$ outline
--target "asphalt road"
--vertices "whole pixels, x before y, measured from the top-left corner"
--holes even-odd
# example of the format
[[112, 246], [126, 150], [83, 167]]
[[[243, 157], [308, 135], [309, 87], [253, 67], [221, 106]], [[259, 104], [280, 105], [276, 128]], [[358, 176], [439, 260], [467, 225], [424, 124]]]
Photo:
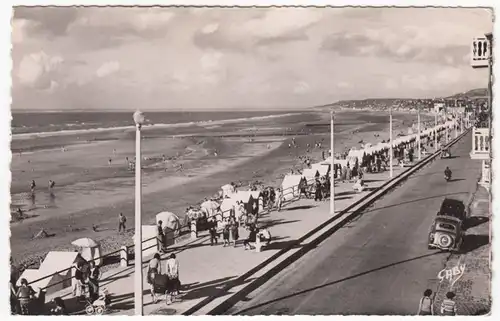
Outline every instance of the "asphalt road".
[[[453, 158], [435, 160], [364, 212], [360, 218], [340, 230], [250, 295], [231, 309], [227, 314], [252, 315], [401, 315], [416, 314], [419, 299], [426, 288], [435, 290], [437, 286], [437, 274], [442, 269], [449, 254], [427, 248], [428, 231], [444, 197], [462, 200], [466, 205], [470, 200], [480, 173], [481, 161], [471, 161], [469, 155], [472, 137], [470, 133], [451, 149]], [[446, 165], [453, 171], [453, 181], [445, 182], [443, 173]]]

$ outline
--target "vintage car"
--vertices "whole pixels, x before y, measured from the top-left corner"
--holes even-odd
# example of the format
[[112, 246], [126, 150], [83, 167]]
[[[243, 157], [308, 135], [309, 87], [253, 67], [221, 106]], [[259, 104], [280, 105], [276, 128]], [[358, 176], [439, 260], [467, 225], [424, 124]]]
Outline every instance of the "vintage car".
[[467, 217], [465, 206], [463, 202], [462, 201], [448, 198], [445, 198], [442, 203], [439, 211], [437, 212], [437, 216], [448, 216], [456, 218], [462, 222], [462, 224], [464, 223]]
[[438, 248], [442, 250], [451, 251], [459, 251], [461, 245], [463, 241], [462, 221], [454, 217], [446, 216], [437, 216], [434, 221], [429, 234], [428, 243], [428, 249], [434, 249]]

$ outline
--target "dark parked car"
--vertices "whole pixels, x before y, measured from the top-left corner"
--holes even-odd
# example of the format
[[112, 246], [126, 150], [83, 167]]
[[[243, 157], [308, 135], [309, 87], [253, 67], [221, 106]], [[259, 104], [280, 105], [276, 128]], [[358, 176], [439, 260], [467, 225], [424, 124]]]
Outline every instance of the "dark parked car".
[[429, 234], [428, 243], [428, 248], [433, 249], [438, 248], [442, 250], [455, 251], [459, 251], [461, 245], [463, 241], [464, 234], [462, 228], [462, 221], [454, 217], [448, 216], [437, 216], [434, 221]]
[[445, 198], [442, 203], [439, 211], [436, 216], [448, 216], [453, 217], [459, 219], [462, 223], [462, 225], [465, 221], [467, 217], [465, 206], [463, 202], [458, 200], [453, 199]]

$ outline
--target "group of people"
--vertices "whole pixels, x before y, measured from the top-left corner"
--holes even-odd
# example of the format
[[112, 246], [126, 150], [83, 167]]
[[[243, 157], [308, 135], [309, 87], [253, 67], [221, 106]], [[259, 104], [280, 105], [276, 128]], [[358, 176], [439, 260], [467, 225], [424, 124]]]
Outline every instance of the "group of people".
[[[149, 285], [153, 303], [158, 302], [158, 294], [166, 294], [166, 303], [170, 304], [177, 298], [180, 293], [181, 283], [179, 277], [179, 263], [174, 252], [169, 256], [165, 263], [165, 269], [162, 268], [162, 263], [160, 254], [156, 253], [149, 263], [147, 273], [147, 281]], [[162, 274], [164, 270], [166, 274]]]
[[[19, 277], [19, 271], [13, 267], [11, 262], [12, 269], [9, 283], [10, 289], [10, 301], [11, 311], [13, 314], [32, 315], [44, 314], [48, 311], [44, 311], [45, 305], [45, 291], [42, 289], [37, 293], [29, 284], [26, 278], [20, 278], [18, 287], [17, 284]], [[80, 302], [93, 302], [99, 298], [99, 280], [101, 276], [100, 270], [92, 260], [86, 264], [81, 261], [77, 261], [73, 268], [73, 280], [72, 294]], [[67, 311], [63, 298], [57, 297], [51, 302], [53, 306], [48, 312], [52, 315], [67, 315]]]
[[[420, 300], [417, 315], [435, 315], [434, 306], [434, 300], [432, 296], [433, 291], [429, 289], [424, 291], [423, 297]], [[454, 300], [455, 294], [452, 292], [447, 292], [446, 297], [442, 302], [440, 307], [440, 311], [441, 315], [448, 316], [456, 316], [457, 312], [456, 302]]]

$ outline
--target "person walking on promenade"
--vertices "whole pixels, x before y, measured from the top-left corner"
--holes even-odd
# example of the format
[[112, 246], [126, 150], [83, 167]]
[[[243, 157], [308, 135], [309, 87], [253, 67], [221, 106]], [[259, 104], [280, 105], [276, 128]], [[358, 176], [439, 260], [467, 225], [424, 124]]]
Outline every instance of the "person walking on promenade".
[[245, 239], [243, 243], [245, 251], [251, 249], [251, 243], [255, 243], [258, 236], [258, 230], [256, 226], [252, 224], [253, 225], [249, 225], [249, 234], [247, 238], [248, 239]]
[[236, 247], [236, 244], [239, 237], [238, 228], [238, 224], [235, 217], [233, 216], [232, 215], [229, 219], [229, 235], [230, 233], [229, 240], [229, 246], [232, 242], [233, 244], [233, 246]]
[[120, 233], [123, 228], [123, 232], [127, 231], [126, 230], [126, 226], [125, 225], [126, 221], [126, 217], [121, 213], [119, 215], [119, 222], [118, 233]]
[[176, 298], [179, 294], [180, 289], [181, 285], [179, 278], [179, 263], [174, 253], [172, 253], [166, 262], [166, 273], [168, 277], [170, 286], [167, 292], [167, 304], [170, 304], [172, 300]]
[[162, 271], [161, 266], [161, 260], [160, 255], [159, 253], [155, 253], [153, 258], [150, 261], [148, 265], [147, 277], [147, 281], [150, 286], [150, 291], [153, 303], [157, 303], [157, 299], [155, 293], [155, 281], [156, 275], [160, 275]]
[[88, 278], [89, 290], [89, 295], [92, 302], [96, 300], [98, 298], [99, 294], [99, 280], [101, 275], [99, 267], [96, 266], [94, 261], [91, 261], [90, 264], [89, 274]]
[[160, 252], [164, 252], [164, 243], [165, 237], [162, 225], [162, 221], [160, 219], [157, 224], [157, 250]]
[[283, 201], [283, 192], [281, 188], [278, 188], [277, 190], [276, 205], [278, 212], [280, 212], [282, 207]]
[[423, 296], [420, 300], [417, 315], [434, 315], [434, 302], [431, 296], [433, 292], [429, 289], [427, 289], [426, 291], [425, 289]]
[[11, 313], [12, 315], [20, 313], [19, 312], [19, 303], [17, 295], [17, 289], [16, 285], [17, 279], [14, 273], [11, 273], [9, 282], [10, 294], [10, 303]]
[[29, 286], [27, 281], [24, 277], [20, 281], [21, 285], [17, 291], [16, 295], [19, 301], [21, 313], [21, 315], [30, 315], [29, 306], [32, 300], [35, 296], [35, 292], [31, 286]]
[[75, 280], [72, 291], [73, 291], [73, 296], [78, 298], [80, 300], [82, 299], [84, 294], [84, 289], [83, 291], [84, 284], [82, 266], [82, 262], [77, 262], [74, 269], [74, 273], [73, 277]]
[[209, 221], [209, 229], [211, 246], [215, 245], [214, 244], [215, 242], [216, 246], [218, 244], [217, 227], [217, 222], [215, 218], [216, 217], [211, 217]]
[[226, 220], [224, 223], [222, 234], [223, 234], [223, 247], [229, 246], [230, 231], [229, 230], [229, 224]]
[[322, 199], [322, 185], [319, 179], [317, 178], [316, 177], [315, 184], [315, 201], [321, 201]]
[[446, 295], [446, 299], [444, 299], [441, 305], [441, 314], [447, 316], [455, 316], [456, 314], [456, 303], [453, 299], [456, 295], [452, 292], [447, 292]]

